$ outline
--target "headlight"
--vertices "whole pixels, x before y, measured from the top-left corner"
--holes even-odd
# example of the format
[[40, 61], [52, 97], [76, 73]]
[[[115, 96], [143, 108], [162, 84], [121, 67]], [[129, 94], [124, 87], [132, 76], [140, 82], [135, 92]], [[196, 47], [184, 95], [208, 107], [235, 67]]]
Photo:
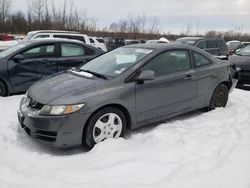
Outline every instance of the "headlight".
[[44, 105], [42, 109], [39, 112], [40, 115], [62, 115], [69, 114], [75, 112], [79, 110], [84, 106], [85, 106], [85, 103], [81, 104], [71, 105], [69, 105], [51, 106], [53, 105]]

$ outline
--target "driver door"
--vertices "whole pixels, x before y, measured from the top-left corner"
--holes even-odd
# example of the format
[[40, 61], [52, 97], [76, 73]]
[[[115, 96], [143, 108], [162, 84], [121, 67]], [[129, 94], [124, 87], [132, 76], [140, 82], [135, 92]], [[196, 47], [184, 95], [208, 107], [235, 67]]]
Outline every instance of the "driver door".
[[189, 53], [187, 50], [179, 50], [173, 50], [165, 52], [159, 55], [147, 63], [141, 70], [151, 70], [155, 72], [155, 80], [145, 81], [140, 84], [136, 83], [136, 109], [137, 123], [142, 123], [146, 121], [152, 121], [162, 119], [162, 118], [172, 114], [181, 113], [192, 109], [194, 99], [196, 95], [197, 89], [197, 82], [194, 78], [194, 72], [191, 68], [191, 63]]
[[56, 43], [50, 44], [52, 43], [48, 44], [37, 45], [27, 49], [17, 54], [24, 58], [22, 58], [18, 60], [14, 60], [15, 58], [13, 57], [8, 61], [9, 73], [12, 86], [14, 92], [22, 92], [27, 90], [29, 86], [33, 84], [35, 82], [47, 76], [57, 72], [57, 55], [56, 53], [57, 45]]

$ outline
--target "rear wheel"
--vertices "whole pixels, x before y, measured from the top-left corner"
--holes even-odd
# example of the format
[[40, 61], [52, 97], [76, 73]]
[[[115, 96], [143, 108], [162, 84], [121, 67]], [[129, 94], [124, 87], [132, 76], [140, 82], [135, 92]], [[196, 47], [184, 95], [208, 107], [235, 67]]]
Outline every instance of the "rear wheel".
[[5, 85], [1, 80], [0, 83], [0, 96], [6, 96], [7, 94], [7, 90]]
[[217, 86], [214, 91], [210, 101], [209, 110], [212, 110], [216, 108], [217, 107], [225, 107], [227, 103], [228, 99], [228, 95], [229, 91], [227, 86], [225, 84], [221, 84]]
[[126, 118], [124, 114], [120, 109], [112, 107], [108, 107], [100, 110], [95, 113], [90, 119], [87, 124], [83, 134], [83, 145], [84, 145], [89, 149], [93, 148], [94, 145], [108, 138], [117, 138], [123, 136], [125, 132], [127, 121], [126, 123]]

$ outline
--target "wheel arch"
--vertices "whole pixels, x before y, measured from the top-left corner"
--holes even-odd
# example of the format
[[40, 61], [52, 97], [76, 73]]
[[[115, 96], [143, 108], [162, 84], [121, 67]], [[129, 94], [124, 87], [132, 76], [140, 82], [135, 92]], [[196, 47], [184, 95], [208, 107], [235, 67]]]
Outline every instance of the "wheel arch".
[[132, 119], [131, 115], [127, 109], [127, 108], [120, 104], [115, 103], [111, 103], [111, 104], [104, 105], [98, 108], [94, 111], [91, 114], [88, 118], [86, 122], [83, 130], [84, 133], [87, 126], [85, 125], [87, 125], [94, 114], [102, 109], [109, 107], [117, 108], [117, 109], [121, 110], [124, 114], [126, 118], [127, 123], [126, 128], [130, 130], [132, 129]]
[[217, 86], [221, 84], [223, 84], [227, 86], [229, 92], [232, 86], [232, 82], [230, 81], [224, 81], [220, 83], [217, 85]]
[[4, 85], [7, 91], [5, 92], [7, 92], [6, 95], [9, 95], [10, 93], [10, 89], [7, 83], [4, 79], [0, 77], [0, 83], [1, 81]]

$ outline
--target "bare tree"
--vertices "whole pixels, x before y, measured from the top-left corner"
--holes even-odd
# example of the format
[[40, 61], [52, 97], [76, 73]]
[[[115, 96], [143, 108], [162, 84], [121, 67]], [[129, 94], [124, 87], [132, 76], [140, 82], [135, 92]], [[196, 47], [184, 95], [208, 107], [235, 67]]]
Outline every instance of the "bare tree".
[[11, 2], [11, 0], [0, 0], [0, 25], [2, 25], [2, 28], [0, 29], [5, 29], [5, 23], [10, 10]]

